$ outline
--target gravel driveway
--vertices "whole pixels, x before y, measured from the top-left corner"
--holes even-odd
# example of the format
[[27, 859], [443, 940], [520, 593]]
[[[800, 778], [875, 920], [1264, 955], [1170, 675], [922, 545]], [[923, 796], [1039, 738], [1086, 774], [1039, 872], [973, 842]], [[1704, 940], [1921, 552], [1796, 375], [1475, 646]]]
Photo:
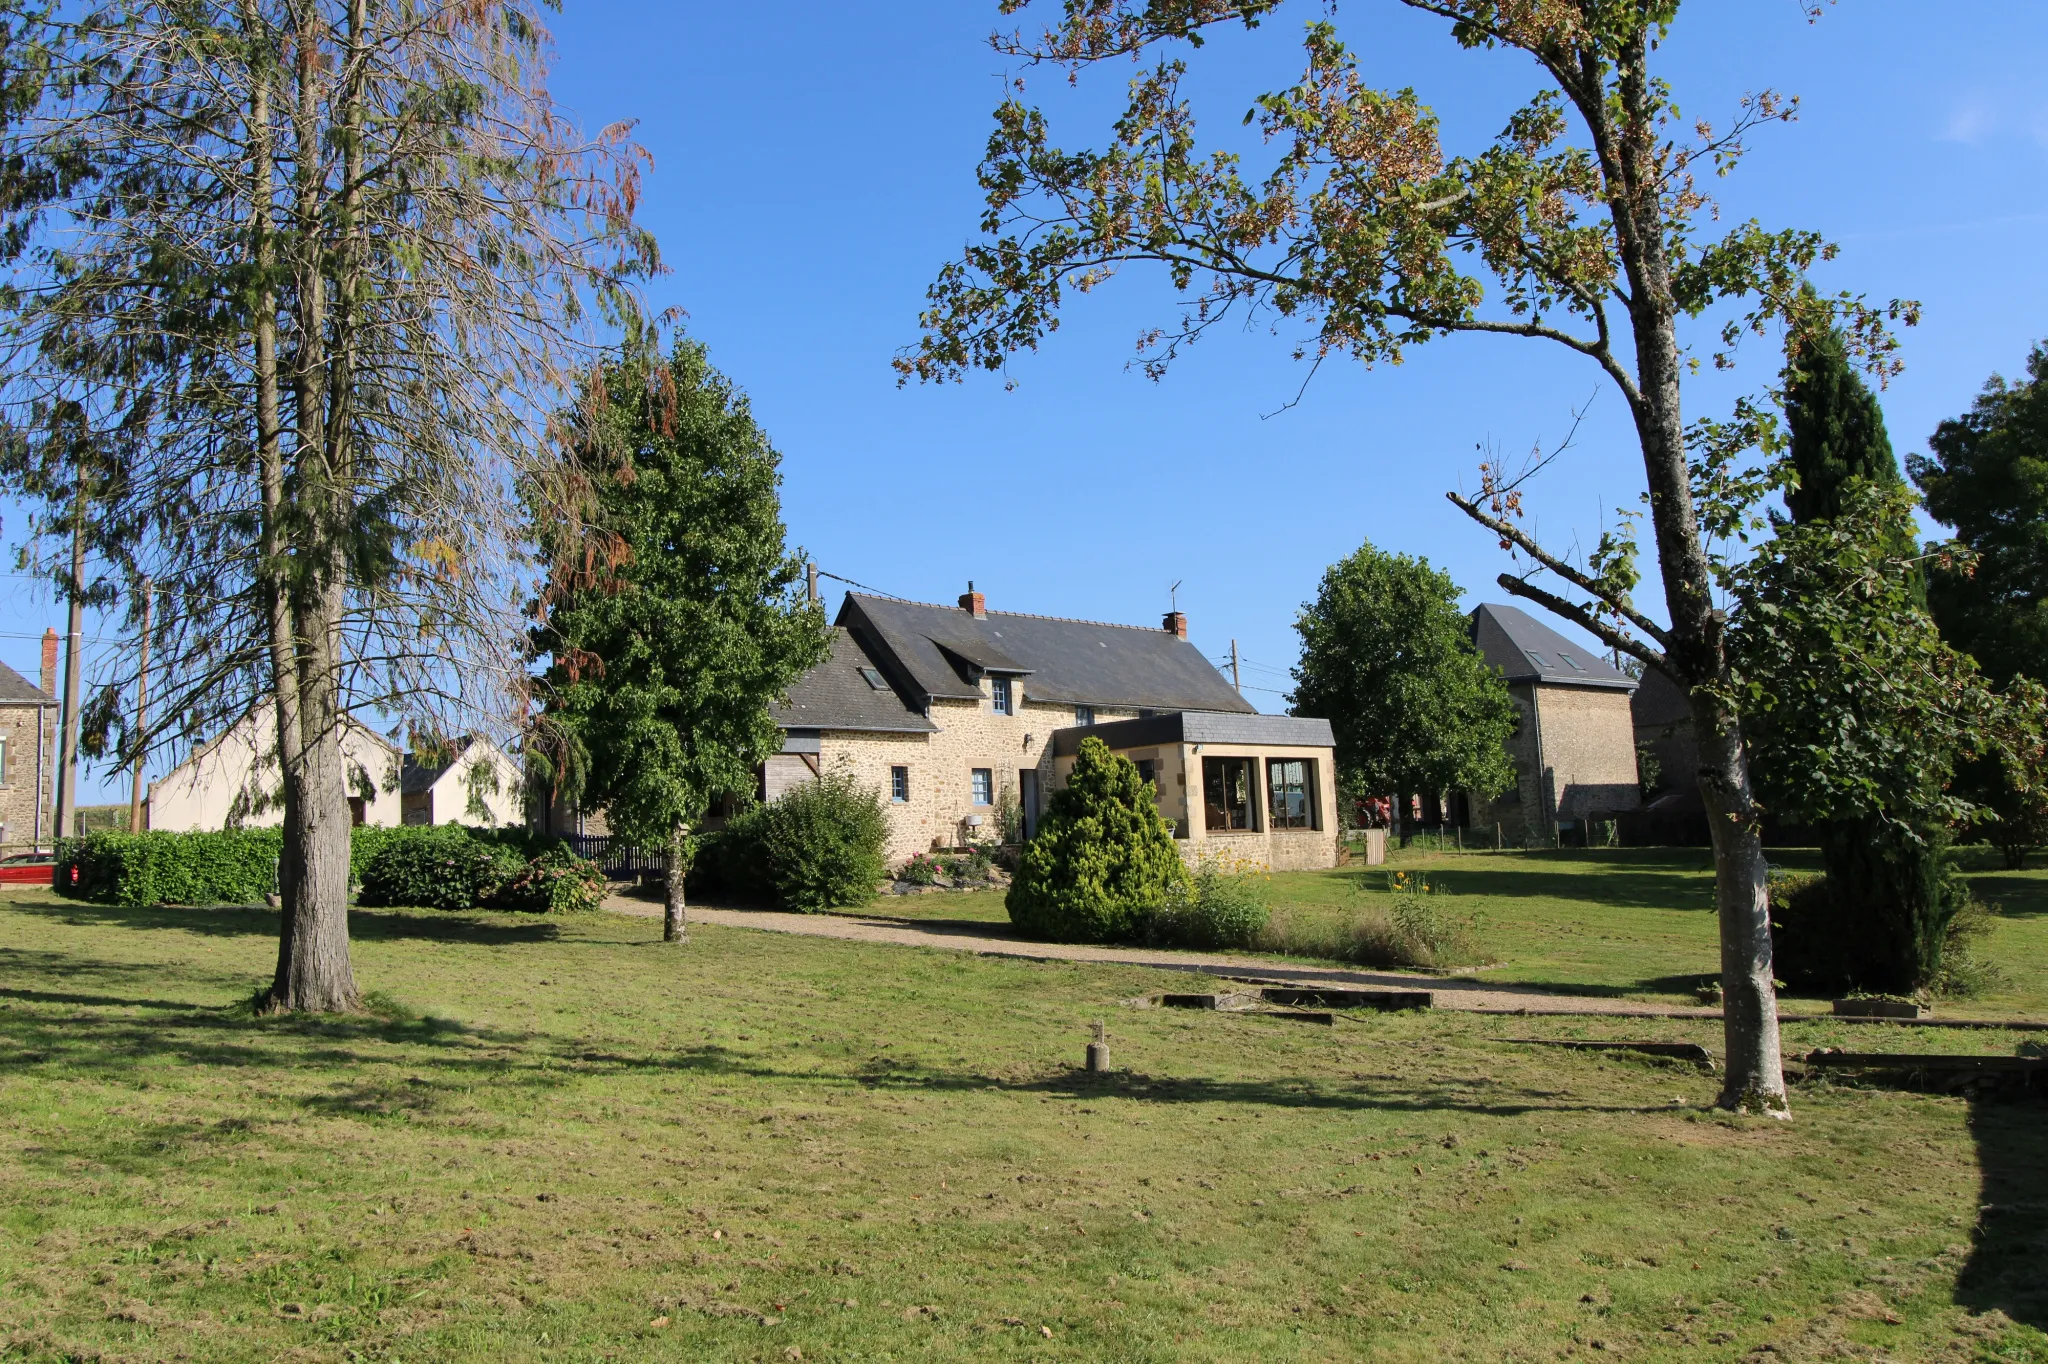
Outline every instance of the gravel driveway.
[[[1579, 996], [1490, 984], [1467, 977], [1444, 977], [1285, 963], [1272, 958], [1174, 950], [1043, 943], [1004, 935], [999, 925], [955, 922], [918, 922], [854, 915], [812, 915], [690, 906], [687, 914], [692, 923], [1042, 961], [1098, 962], [1154, 968], [1274, 984], [1320, 985], [1349, 988], [1426, 989], [1434, 993], [1435, 1007], [1487, 1013], [1616, 1015], [1718, 1019], [1721, 1011], [1713, 1008], [1683, 1008], [1605, 997]], [[606, 901], [607, 910], [636, 917], [661, 918], [662, 907], [647, 900], [615, 895]]]

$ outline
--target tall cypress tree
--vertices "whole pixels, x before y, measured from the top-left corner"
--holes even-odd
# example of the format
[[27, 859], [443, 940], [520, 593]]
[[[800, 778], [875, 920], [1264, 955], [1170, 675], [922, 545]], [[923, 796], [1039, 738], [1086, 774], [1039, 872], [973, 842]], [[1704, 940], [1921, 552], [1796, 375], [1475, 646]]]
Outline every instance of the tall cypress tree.
[[[1801, 944], [1780, 943], [1786, 977], [1805, 975], [1807, 984], [1903, 990], [1924, 985], [1939, 963], [1941, 937], [1957, 901], [1948, 829], [1919, 811], [1890, 809], [1873, 799], [1820, 822], [1818, 832], [1831, 907], [1829, 930], [1803, 933]], [[1788, 345], [1785, 394], [1790, 464], [1799, 482], [1785, 497], [1793, 526], [1815, 526], [1855, 514], [1869, 492], [1894, 493], [1904, 485], [1876, 397], [1851, 366], [1841, 334], [1829, 328], [1795, 335]], [[1913, 561], [1916, 545], [1910, 522], [1895, 517], [1872, 528], [1873, 547], [1902, 579], [1907, 601], [1924, 610], [1926, 581]], [[1759, 727], [1760, 783], [1790, 807], [1800, 802], [1793, 788], [1806, 780], [1796, 743], [1773, 744], [1768, 721]], [[1802, 659], [1795, 666], [1821, 669], [1855, 667], [1844, 651]]]

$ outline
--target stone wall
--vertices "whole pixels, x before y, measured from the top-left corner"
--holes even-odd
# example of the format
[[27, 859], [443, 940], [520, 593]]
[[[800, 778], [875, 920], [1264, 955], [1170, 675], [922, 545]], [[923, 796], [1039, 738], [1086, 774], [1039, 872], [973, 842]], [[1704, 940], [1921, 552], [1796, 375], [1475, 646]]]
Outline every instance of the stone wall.
[[0, 735], [5, 737], [5, 767], [0, 772], [0, 848], [8, 852], [33, 851], [40, 826], [42, 846], [48, 848], [52, 839], [52, 795], [57, 743], [57, 709], [32, 705], [0, 706]]
[[1509, 687], [1520, 722], [1505, 746], [1516, 773], [1516, 787], [1493, 800], [1470, 794], [1471, 825], [1486, 834], [1498, 824], [1507, 843], [1550, 843], [1556, 821], [1609, 817], [1641, 806], [1629, 693], [1618, 689], [1546, 685], [1523, 682]]
[[[882, 797], [890, 826], [887, 855], [892, 865], [932, 848], [1001, 841], [1000, 812], [1021, 799], [1021, 774], [1028, 771], [1038, 778], [1040, 811], [1054, 786], [1049, 738], [1053, 730], [1074, 725], [1074, 706], [1031, 700], [1028, 677], [1012, 683], [1016, 714], [995, 714], [987, 680], [982, 681], [980, 701], [934, 701], [928, 717], [940, 728], [935, 733], [897, 734], [825, 730], [821, 737], [820, 764], [823, 772], [846, 771]], [[992, 778], [991, 803], [974, 803], [971, 774], [975, 768], [988, 768]], [[892, 800], [891, 767], [908, 767], [908, 800]], [[1134, 718], [1135, 709], [1096, 708], [1097, 721]]]

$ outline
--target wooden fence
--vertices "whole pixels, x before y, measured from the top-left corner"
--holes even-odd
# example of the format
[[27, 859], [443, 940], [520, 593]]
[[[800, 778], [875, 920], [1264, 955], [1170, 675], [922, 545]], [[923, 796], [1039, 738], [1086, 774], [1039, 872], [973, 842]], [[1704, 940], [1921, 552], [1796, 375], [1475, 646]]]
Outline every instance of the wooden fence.
[[610, 880], [637, 879], [646, 874], [666, 875], [668, 867], [668, 853], [647, 854], [621, 840], [609, 836], [577, 835], [563, 835], [564, 840], [578, 856], [597, 862]]

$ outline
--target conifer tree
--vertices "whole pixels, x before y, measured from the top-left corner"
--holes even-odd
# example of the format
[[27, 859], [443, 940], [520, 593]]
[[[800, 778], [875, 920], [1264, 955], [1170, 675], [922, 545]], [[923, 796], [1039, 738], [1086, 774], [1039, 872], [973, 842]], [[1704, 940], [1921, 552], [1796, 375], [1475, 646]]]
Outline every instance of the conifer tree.
[[1027, 844], [1006, 902], [1011, 918], [1024, 932], [1053, 941], [1090, 942], [1127, 940], [1139, 932], [1150, 917], [1187, 889], [1189, 878], [1169, 828], [1157, 810], [1154, 788], [1142, 779], [1132, 761], [1112, 753], [1099, 738], [1083, 738], [1066, 785], [1052, 795], [1037, 835]]
[[[1954, 675], [1974, 706], [1983, 696], [1967, 660], [1952, 659], [1926, 612], [1909, 502], [1876, 398], [1851, 367], [1840, 335], [1818, 328], [1789, 338], [1784, 398], [1789, 444], [1785, 462], [1797, 482], [1784, 496], [1791, 517], [1759, 559], [1772, 560], [1738, 620], [1737, 641], [1752, 645], [1743, 661], [1751, 677], [1768, 680], [1769, 701], [1754, 708], [1747, 727], [1760, 789], [1769, 805], [1815, 824], [1826, 872], [1826, 888], [1775, 908], [1781, 975], [1810, 988], [1910, 990], [1928, 984], [1939, 968], [1945, 928], [1965, 896], [1954, 872], [1948, 821], [1956, 809], [1944, 791], [1959, 754], [1939, 723], [1867, 674], [1877, 659], [1914, 660], [1912, 668]], [[1883, 781], [1834, 784], [1816, 770], [1852, 749], [1886, 753], [1895, 775]], [[1818, 601], [1854, 600], [1859, 607], [1811, 629]], [[1809, 623], [1796, 631], [1761, 624], [1760, 615]]]

